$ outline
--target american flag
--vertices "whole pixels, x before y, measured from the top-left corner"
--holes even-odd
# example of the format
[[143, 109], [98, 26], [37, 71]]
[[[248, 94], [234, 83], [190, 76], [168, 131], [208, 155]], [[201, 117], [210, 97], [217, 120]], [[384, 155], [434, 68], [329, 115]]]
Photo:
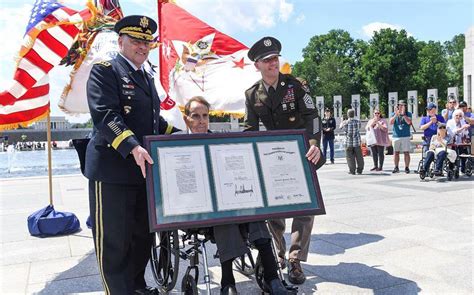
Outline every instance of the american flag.
[[81, 28], [82, 24], [91, 17], [90, 9], [86, 9], [80, 12], [68, 8], [53, 0], [37, 0], [33, 7], [20, 50], [12, 83], [6, 90], [0, 93], [0, 130], [16, 128], [21, 125], [26, 125], [42, 118], [49, 112], [49, 81], [48, 72], [61, 61], [67, 54]]

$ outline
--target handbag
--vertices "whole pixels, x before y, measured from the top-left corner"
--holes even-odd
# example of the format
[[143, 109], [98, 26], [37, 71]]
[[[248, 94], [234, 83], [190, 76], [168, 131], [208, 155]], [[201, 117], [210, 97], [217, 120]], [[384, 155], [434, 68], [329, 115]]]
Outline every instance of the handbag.
[[366, 142], [367, 146], [375, 145], [377, 143], [374, 130], [371, 127], [370, 130], [366, 132]]

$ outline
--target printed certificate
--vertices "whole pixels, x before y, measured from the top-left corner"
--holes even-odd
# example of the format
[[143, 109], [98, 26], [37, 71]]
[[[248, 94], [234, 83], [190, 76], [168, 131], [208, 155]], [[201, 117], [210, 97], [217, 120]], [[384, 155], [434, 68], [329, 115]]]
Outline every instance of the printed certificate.
[[302, 156], [298, 148], [297, 141], [277, 141], [273, 142], [257, 142], [258, 153], [260, 158], [263, 177], [264, 177], [265, 188], [267, 195], [268, 206], [276, 206], [292, 204], [310, 203], [311, 200], [302, 162]]
[[157, 149], [158, 156], [160, 165], [159, 166], [160, 171], [163, 208], [163, 212], [164, 216], [191, 214], [207, 212], [212, 212], [213, 210], [205, 152], [204, 146], [186, 146], [182, 147], [162, 147]]
[[226, 210], [263, 207], [263, 198], [261, 190], [258, 171], [252, 143], [243, 143], [241, 144], [233, 144], [209, 145], [209, 147], [212, 163], [212, 168], [214, 176], [217, 205], [219, 211]]

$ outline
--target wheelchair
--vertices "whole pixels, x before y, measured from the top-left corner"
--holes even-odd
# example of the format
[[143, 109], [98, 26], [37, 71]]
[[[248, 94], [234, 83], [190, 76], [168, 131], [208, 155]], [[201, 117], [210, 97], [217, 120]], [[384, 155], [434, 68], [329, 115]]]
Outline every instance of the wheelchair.
[[[181, 293], [188, 295], [199, 294], [197, 286], [199, 281], [199, 267], [200, 261], [199, 256], [202, 255], [203, 264], [202, 266], [204, 273], [203, 280], [206, 285], [207, 294], [211, 294], [211, 282], [208, 269], [207, 250], [206, 243], [210, 241], [213, 243], [212, 228], [179, 230], [157, 232], [154, 236], [151, 257], [151, 267], [153, 276], [161, 292], [166, 294], [174, 289], [178, 281], [178, 277], [180, 264], [180, 260], [189, 261], [189, 265], [186, 270], [181, 280]], [[263, 278], [264, 269], [259, 256], [255, 260], [249, 247], [249, 251], [241, 257], [234, 259], [234, 264], [239, 272], [249, 277], [254, 274], [258, 285], [263, 293], [269, 293]], [[290, 294], [297, 294], [299, 288], [287, 284], [279, 268], [279, 274], [280, 278]], [[219, 258], [218, 251], [213, 258]]]
[[[440, 176], [444, 176], [444, 173], [446, 173], [447, 178], [450, 182], [454, 178], [459, 178], [459, 163], [458, 159], [451, 161], [447, 155], [443, 162]], [[430, 177], [432, 180], [435, 176], [435, 169], [437, 160], [437, 156], [436, 154], [428, 169], [425, 171], [424, 167], [424, 163], [426, 158], [425, 152], [422, 152], [422, 157], [418, 165], [418, 173], [421, 180], [423, 180], [427, 177]], [[448, 152], [448, 149], [452, 147], [452, 144], [448, 144], [446, 148], [445, 147], [445, 152]]]
[[464, 175], [468, 177], [472, 176], [473, 165], [472, 160], [473, 162], [472, 147], [471, 143], [465, 142], [466, 143], [457, 144], [453, 144], [452, 147], [456, 152], [457, 153], [456, 164], [455, 178], [459, 178], [460, 170], [462, 166], [462, 161], [464, 161]]

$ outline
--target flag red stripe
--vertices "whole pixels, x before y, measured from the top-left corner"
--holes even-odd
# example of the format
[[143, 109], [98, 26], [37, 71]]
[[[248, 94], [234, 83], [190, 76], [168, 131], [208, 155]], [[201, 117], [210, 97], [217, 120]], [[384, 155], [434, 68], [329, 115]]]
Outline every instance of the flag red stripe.
[[62, 7], [61, 9], [65, 12], [70, 16], [71, 16], [77, 13], [78, 12], [67, 7]]
[[68, 24], [70, 25], [63, 25], [59, 26], [61, 29], [73, 38], [79, 33], [79, 29], [74, 25], [72, 24]]
[[47, 62], [32, 48], [33, 49], [30, 49], [24, 57], [25, 58], [35, 65], [42, 69], [45, 73], [48, 73], [54, 66]]
[[16, 99], [11, 93], [7, 91], [4, 91], [0, 93], [0, 99], [1, 105], [5, 106], [9, 105], [13, 105], [15, 103]]
[[16, 72], [15, 71], [14, 80], [15, 80], [20, 83], [24, 87], [28, 89], [32, 87], [36, 84], [37, 81], [31, 76], [30, 76], [28, 72], [22, 69], [18, 68]]
[[68, 50], [63, 44], [52, 36], [49, 32], [45, 30], [40, 33], [37, 38], [40, 40], [49, 47], [49, 49], [56, 53], [58, 56], [63, 57], [67, 54]]
[[34, 87], [27, 91], [24, 95], [17, 99], [17, 101], [22, 100], [34, 99], [35, 98], [47, 95], [49, 92], [50, 86], [49, 84], [45, 84], [37, 87]]
[[46, 113], [49, 109], [49, 101], [45, 106], [41, 106], [41, 107], [24, 111], [13, 113], [6, 115], [0, 115], [0, 125], [6, 125], [11, 124], [28, 122], [35, 118], [37, 118], [41, 116]]

